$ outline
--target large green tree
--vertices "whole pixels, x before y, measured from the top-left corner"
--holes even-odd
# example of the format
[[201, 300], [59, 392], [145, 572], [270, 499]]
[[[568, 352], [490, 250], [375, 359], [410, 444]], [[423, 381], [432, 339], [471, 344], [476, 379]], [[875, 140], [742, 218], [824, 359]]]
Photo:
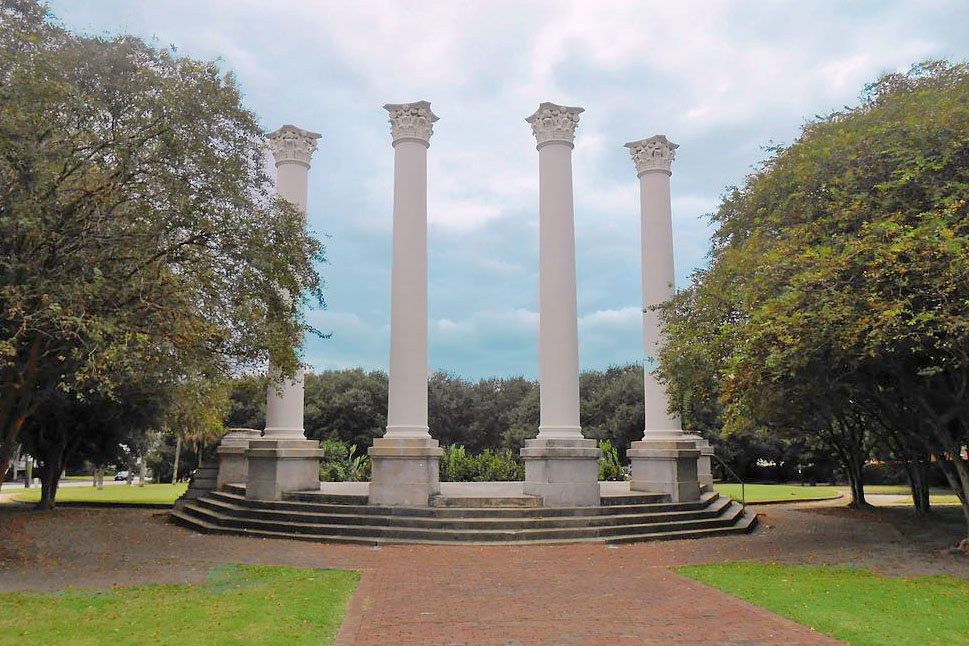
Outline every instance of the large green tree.
[[[722, 407], [725, 429], [756, 425], [828, 436], [834, 445], [851, 437], [858, 454], [844, 459], [864, 459], [865, 443], [884, 443], [883, 428], [906, 439], [902, 445], [934, 454], [960, 497], [969, 523], [969, 467], [963, 450], [969, 439], [969, 139], [969, 66], [934, 62], [917, 65], [907, 74], [889, 74], [866, 88], [860, 104], [807, 124], [793, 145], [772, 149], [772, 157], [739, 188], [728, 192], [714, 220], [718, 225], [710, 267], [696, 276], [693, 285], [666, 308], [667, 329], [672, 339], [661, 360], [673, 392], [715, 393]], [[682, 354], [709, 354], [698, 365], [684, 365]]]
[[29, 417], [50, 398], [66, 394], [79, 400], [113, 396], [128, 375], [146, 373], [223, 375], [247, 366], [262, 366], [269, 358], [288, 375], [298, 367], [297, 348], [305, 327], [299, 312], [307, 299], [322, 300], [316, 265], [323, 251], [319, 241], [306, 233], [304, 217], [293, 205], [277, 198], [265, 169], [264, 136], [255, 116], [242, 105], [235, 80], [215, 65], [157, 50], [132, 37], [93, 38], [74, 35], [52, 22], [44, 6], [30, 0], [0, 0], [0, 465], [4, 468]]

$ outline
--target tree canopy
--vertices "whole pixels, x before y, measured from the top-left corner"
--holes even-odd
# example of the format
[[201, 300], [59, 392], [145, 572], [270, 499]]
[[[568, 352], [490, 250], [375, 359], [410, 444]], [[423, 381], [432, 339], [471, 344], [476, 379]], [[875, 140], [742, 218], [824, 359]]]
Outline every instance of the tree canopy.
[[77, 36], [54, 23], [44, 7], [30, 0], [0, 0], [0, 465], [5, 465], [28, 419], [50, 398], [65, 395], [79, 402], [96, 397], [114, 398], [131, 375], [150, 374], [172, 385], [201, 374], [214, 378], [271, 361], [288, 375], [299, 365], [298, 347], [306, 326], [300, 312], [308, 300], [322, 303], [321, 281], [315, 266], [322, 258], [321, 242], [306, 232], [305, 218], [295, 206], [277, 197], [266, 167], [263, 131], [255, 115], [243, 106], [235, 79], [212, 63], [174, 55], [129, 36], [110, 38]]
[[969, 66], [932, 62], [914, 66], [908, 74], [888, 74], [866, 88], [859, 104], [806, 124], [794, 144], [770, 148], [771, 156], [741, 187], [729, 190], [713, 219], [716, 225], [711, 262], [664, 310], [669, 342], [662, 355], [662, 369], [676, 402], [685, 397], [720, 415], [726, 433], [755, 429], [819, 437], [862, 465], [872, 444], [892, 445], [898, 458], [923, 465], [925, 456], [932, 454], [966, 504], [969, 480], [963, 448], [969, 441], [969, 171]]

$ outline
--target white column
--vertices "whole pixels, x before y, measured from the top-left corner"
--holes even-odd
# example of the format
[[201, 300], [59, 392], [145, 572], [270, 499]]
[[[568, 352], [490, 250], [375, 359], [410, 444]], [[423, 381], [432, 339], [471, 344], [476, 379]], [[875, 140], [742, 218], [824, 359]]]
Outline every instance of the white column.
[[539, 153], [539, 241], [540, 245], [539, 310], [539, 356], [540, 424], [537, 438], [526, 441], [521, 453], [525, 463], [525, 478], [523, 489], [526, 494], [540, 496], [546, 506], [587, 506], [600, 504], [597, 461], [600, 453], [595, 441], [585, 439], [581, 434], [579, 410], [579, 381], [573, 195], [571, 157], [575, 131], [582, 108], [562, 106], [546, 102], [526, 120], [532, 127]]
[[[277, 172], [276, 188], [279, 195], [296, 206], [305, 214], [307, 206], [307, 187], [311, 156], [316, 149], [320, 134], [304, 130], [288, 124], [267, 135], [267, 140], [275, 161]], [[281, 380], [275, 366], [270, 366], [270, 383], [267, 389], [267, 404], [265, 437], [271, 439], [304, 439], [303, 411], [304, 401], [303, 369], [299, 369], [291, 379]]]
[[[246, 483], [246, 498], [256, 500], [281, 500], [287, 492], [319, 490], [319, 466], [322, 452], [317, 441], [305, 439], [303, 424], [304, 391], [302, 370], [298, 370], [292, 378], [282, 379], [278, 369], [270, 364], [265, 433], [263, 437], [227, 437], [219, 449], [220, 462], [218, 482], [222, 485], [244, 479]], [[278, 130], [267, 135], [267, 142], [276, 162], [278, 195], [294, 204], [305, 215], [307, 203], [307, 183], [310, 160], [321, 135], [285, 124]], [[283, 299], [296, 297], [284, 292]]]
[[428, 101], [406, 104], [389, 104], [384, 106], [390, 113], [395, 160], [394, 168], [392, 276], [391, 295], [391, 337], [389, 375], [388, 424], [385, 437], [429, 437], [427, 419], [428, 381], [427, 330], [427, 152], [434, 122], [439, 119], [431, 111]]
[[670, 185], [671, 165], [678, 147], [661, 134], [647, 139], [626, 144], [630, 150], [640, 182], [641, 200], [642, 289], [643, 309], [645, 420], [644, 439], [681, 439], [683, 434], [679, 417], [668, 412], [668, 401], [665, 388], [654, 375], [662, 342], [659, 312], [654, 308], [675, 295]]
[[571, 158], [575, 131], [582, 108], [561, 106], [545, 102], [527, 121], [532, 127], [539, 153], [539, 236], [540, 240], [539, 303], [539, 358], [540, 414], [539, 438], [582, 438], [579, 414], [579, 373], [572, 171]]
[[432, 496], [439, 493], [439, 458], [442, 450], [428, 432], [427, 413], [428, 392], [427, 323], [427, 151], [436, 118], [426, 100], [412, 103], [384, 105], [389, 112], [395, 159], [394, 171], [391, 328], [388, 406], [388, 423], [385, 435], [375, 439], [368, 452], [371, 458], [372, 476], [369, 491], [369, 504], [393, 506], [428, 506]]
[[677, 147], [662, 134], [627, 144], [636, 167], [641, 189], [641, 224], [645, 415], [643, 440], [633, 443], [627, 452], [632, 470], [631, 489], [666, 493], [674, 503], [697, 500], [700, 495], [698, 472], [699, 451], [696, 442], [683, 433], [678, 416], [667, 412], [668, 402], [664, 387], [655, 376], [658, 354], [663, 342], [659, 314], [654, 308], [675, 295], [670, 186], [671, 166]]

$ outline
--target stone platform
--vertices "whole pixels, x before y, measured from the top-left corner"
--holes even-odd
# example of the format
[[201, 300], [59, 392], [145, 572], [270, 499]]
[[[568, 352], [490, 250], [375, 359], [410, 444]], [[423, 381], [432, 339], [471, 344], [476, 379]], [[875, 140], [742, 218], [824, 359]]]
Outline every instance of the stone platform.
[[318, 490], [287, 492], [281, 501], [247, 500], [244, 485], [227, 486], [171, 512], [173, 521], [196, 531], [329, 542], [365, 544], [424, 543], [435, 544], [458, 543], [481, 544], [591, 542], [621, 543], [745, 533], [754, 530], [756, 515], [714, 491], [705, 489], [699, 501], [674, 503], [665, 494], [631, 491], [627, 482], [601, 482], [599, 506], [545, 507], [541, 498], [524, 494], [522, 481], [490, 483], [441, 483], [441, 490], [428, 507], [377, 506], [368, 504], [369, 483], [321, 483]]

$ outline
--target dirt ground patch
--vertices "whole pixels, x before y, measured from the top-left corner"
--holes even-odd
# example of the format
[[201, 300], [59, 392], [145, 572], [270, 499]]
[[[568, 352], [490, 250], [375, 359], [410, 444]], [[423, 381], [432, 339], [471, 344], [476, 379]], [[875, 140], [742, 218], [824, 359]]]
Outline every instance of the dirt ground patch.
[[750, 536], [647, 543], [614, 547], [597, 544], [492, 547], [472, 546], [394, 546], [381, 549], [268, 539], [201, 535], [169, 524], [165, 512], [145, 510], [72, 508], [42, 513], [0, 505], [0, 590], [57, 590], [69, 586], [99, 588], [155, 582], [199, 582], [213, 565], [229, 562], [354, 569], [364, 572], [341, 634], [340, 643], [657, 643], [827, 643], [826, 639], [800, 626], [676, 575], [666, 568], [676, 565], [749, 559], [790, 563], [853, 564], [891, 575], [945, 574], [969, 578], [969, 559], [945, 552], [964, 533], [958, 509], [940, 510], [940, 518], [922, 523], [908, 509], [882, 508], [858, 512], [828, 505], [759, 507], [761, 526]]

